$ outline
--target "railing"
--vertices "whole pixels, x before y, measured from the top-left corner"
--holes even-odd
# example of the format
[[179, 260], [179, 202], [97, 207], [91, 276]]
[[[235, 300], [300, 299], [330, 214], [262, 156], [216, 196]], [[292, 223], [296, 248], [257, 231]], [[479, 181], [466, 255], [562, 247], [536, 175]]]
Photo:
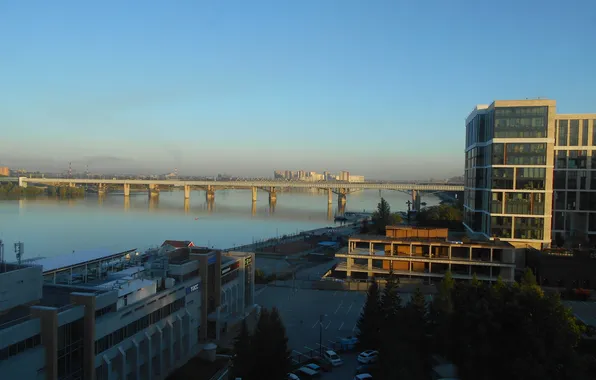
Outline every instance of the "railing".
[[210, 380], [221, 380], [226, 378], [231, 367], [231, 361], [229, 361], [224, 368], [220, 369], [217, 373], [210, 378]]

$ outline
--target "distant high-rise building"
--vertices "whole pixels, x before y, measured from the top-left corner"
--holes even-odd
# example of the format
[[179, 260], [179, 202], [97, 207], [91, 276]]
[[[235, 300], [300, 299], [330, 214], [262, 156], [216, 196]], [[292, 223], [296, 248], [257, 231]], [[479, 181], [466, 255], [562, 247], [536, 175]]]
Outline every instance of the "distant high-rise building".
[[7, 167], [2, 166], [1, 168], [0, 166], [0, 176], [10, 176], [10, 169]]

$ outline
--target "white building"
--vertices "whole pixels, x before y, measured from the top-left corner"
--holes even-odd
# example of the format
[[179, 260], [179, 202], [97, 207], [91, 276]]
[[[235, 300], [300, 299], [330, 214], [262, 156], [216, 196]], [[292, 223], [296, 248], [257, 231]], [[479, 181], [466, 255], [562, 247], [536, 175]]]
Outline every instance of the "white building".
[[218, 340], [222, 329], [239, 321], [251, 310], [254, 303], [254, 253], [212, 251], [205, 247], [169, 247], [139, 256], [134, 250], [115, 254], [83, 253], [36, 261], [32, 266], [0, 265], [0, 374], [7, 379], [162, 379], [202, 350], [206, 343]]

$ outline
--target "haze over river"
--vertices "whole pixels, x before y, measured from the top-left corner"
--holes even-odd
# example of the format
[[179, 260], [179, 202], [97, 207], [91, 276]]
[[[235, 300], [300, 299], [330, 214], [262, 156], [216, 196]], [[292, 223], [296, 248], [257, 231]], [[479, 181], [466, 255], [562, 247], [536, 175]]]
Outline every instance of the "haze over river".
[[[117, 252], [129, 249], [144, 249], [161, 244], [165, 239], [191, 240], [197, 245], [226, 249], [255, 241], [311, 229], [334, 225], [333, 217], [337, 212], [337, 195], [329, 210], [326, 192], [278, 192], [275, 207], [270, 207], [267, 193], [259, 190], [256, 205], [252, 206], [250, 190], [218, 190], [211, 206], [205, 201], [205, 192], [193, 191], [190, 201], [185, 202], [182, 191], [162, 192], [157, 199], [150, 200], [147, 193], [132, 193], [128, 200], [120, 193], [110, 193], [100, 198], [94, 194], [88, 194], [85, 199], [61, 200], [44, 198], [13, 200], [0, 200], [0, 238], [5, 243], [5, 256], [7, 261], [15, 261], [13, 243], [21, 241], [26, 245], [24, 258], [47, 257], [83, 250], [106, 248]], [[393, 211], [405, 211], [410, 195], [395, 191], [365, 190], [347, 195], [346, 211], [361, 212], [373, 212], [382, 196], [388, 201]], [[439, 199], [432, 195], [423, 195], [422, 201], [429, 206], [439, 204]]]

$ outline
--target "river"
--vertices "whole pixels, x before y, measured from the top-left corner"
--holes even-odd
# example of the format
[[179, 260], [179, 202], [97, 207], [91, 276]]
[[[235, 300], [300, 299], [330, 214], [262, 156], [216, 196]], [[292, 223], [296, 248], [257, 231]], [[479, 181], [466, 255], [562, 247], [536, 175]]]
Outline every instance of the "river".
[[[258, 240], [311, 229], [334, 225], [333, 217], [338, 212], [336, 195], [332, 207], [328, 208], [326, 193], [306, 192], [290, 192], [278, 193], [275, 207], [270, 207], [266, 192], [258, 191], [258, 199], [253, 208], [250, 190], [218, 190], [212, 203], [206, 203], [204, 192], [193, 191], [190, 200], [185, 202], [182, 191], [162, 192], [157, 199], [150, 200], [146, 193], [134, 193], [127, 199], [122, 194], [114, 193], [99, 197], [90, 193], [84, 199], [62, 200], [44, 198], [13, 200], [0, 200], [0, 238], [5, 243], [5, 257], [7, 261], [15, 261], [13, 242], [24, 242], [24, 258], [47, 257], [88, 249], [107, 248], [116, 252], [128, 249], [143, 249], [161, 244], [165, 239], [190, 240], [200, 246], [212, 246], [218, 248], [231, 248]], [[409, 195], [394, 191], [365, 190], [347, 195], [346, 211], [374, 211], [382, 195], [388, 201], [393, 211], [406, 211]], [[423, 199], [429, 206], [439, 204], [439, 199], [432, 195], [425, 195]]]

